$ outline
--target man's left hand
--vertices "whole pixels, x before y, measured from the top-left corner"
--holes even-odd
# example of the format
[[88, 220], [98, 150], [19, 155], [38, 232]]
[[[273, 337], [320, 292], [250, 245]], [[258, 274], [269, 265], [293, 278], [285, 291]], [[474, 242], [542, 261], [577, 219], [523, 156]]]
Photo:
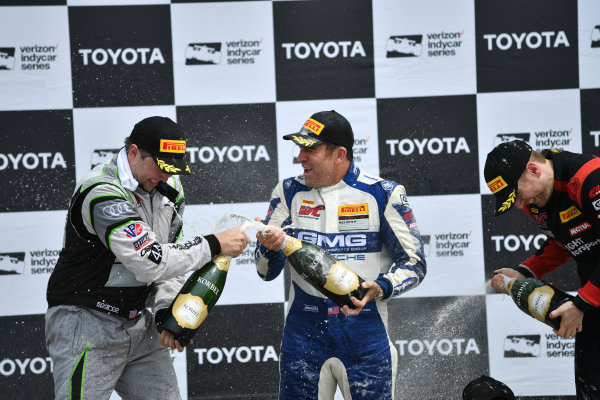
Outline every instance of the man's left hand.
[[564, 338], [569, 338], [574, 337], [576, 333], [582, 331], [582, 321], [584, 313], [575, 306], [572, 301], [567, 301], [555, 310], [550, 313], [550, 318], [562, 317], [561, 318], [560, 330], [553, 329], [554, 333]]
[[347, 316], [357, 316], [362, 310], [366, 304], [368, 302], [374, 299], [378, 296], [379, 292], [379, 284], [373, 281], [366, 281], [362, 283], [362, 288], [367, 290], [362, 300], [359, 301], [356, 297], [352, 296], [351, 300], [355, 307], [354, 309], [350, 308], [349, 306], [345, 305], [340, 310]]
[[[175, 350], [175, 348], [178, 352], [182, 352], [184, 350], [184, 346], [181, 345], [179, 341], [175, 339], [173, 334], [169, 332], [165, 329], [160, 334], [160, 344], [164, 347], [171, 348], [169, 349]], [[192, 339], [189, 344], [193, 343]]]

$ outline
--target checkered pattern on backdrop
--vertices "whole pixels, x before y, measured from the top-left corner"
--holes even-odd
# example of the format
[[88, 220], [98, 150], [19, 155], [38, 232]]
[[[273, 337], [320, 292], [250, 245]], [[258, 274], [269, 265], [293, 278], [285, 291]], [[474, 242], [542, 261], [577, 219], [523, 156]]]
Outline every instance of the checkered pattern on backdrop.
[[[419, 0], [237, 1], [0, 0], [0, 182], [4, 188], [0, 197], [0, 325], [4, 345], [0, 347], [0, 387], [9, 398], [52, 398], [51, 362], [44, 346], [45, 285], [60, 252], [67, 205], [76, 181], [92, 167], [116, 153], [136, 122], [150, 115], [165, 115], [179, 122], [189, 135], [188, 156], [193, 175], [183, 178], [188, 204], [184, 218], [186, 235], [212, 232], [218, 219], [229, 212], [264, 217], [271, 190], [279, 179], [300, 173], [293, 143], [281, 140], [283, 134], [294, 132], [316, 111], [334, 109], [349, 118], [355, 133], [355, 161], [363, 169], [397, 181], [406, 187], [425, 245], [429, 273], [421, 286], [389, 303], [390, 338], [399, 352], [396, 397], [415, 399], [459, 398], [465, 384], [484, 373], [508, 384], [519, 397], [565, 398], [574, 395], [573, 341], [556, 337], [548, 327], [521, 313], [507, 297], [494, 292], [484, 284], [494, 268], [516, 264], [538, 248], [545, 236], [518, 211], [495, 221], [492, 211], [493, 200], [481, 173], [486, 153], [498, 143], [515, 138], [526, 140], [536, 149], [552, 147], [597, 154], [600, 147], [600, 8], [598, 1], [520, 0]], [[286, 276], [267, 283], [257, 278], [250, 247], [233, 262], [222, 298], [185, 352], [172, 354], [184, 398], [277, 398], [279, 348], [286, 302]], [[569, 292], [578, 289], [574, 268], [566, 265], [548, 278]]]

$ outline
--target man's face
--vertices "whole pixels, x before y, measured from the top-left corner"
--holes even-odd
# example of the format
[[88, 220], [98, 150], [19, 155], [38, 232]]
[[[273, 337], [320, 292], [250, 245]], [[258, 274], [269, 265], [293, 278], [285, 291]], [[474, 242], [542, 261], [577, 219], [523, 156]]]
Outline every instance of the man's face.
[[550, 188], [541, 176], [539, 177], [527, 170], [526, 170], [522, 176], [518, 179], [518, 186], [517, 197], [515, 202], [515, 206], [520, 209], [522, 209], [528, 204], [534, 204], [541, 207], [545, 206], [549, 201], [552, 190], [552, 182]]
[[129, 153], [130, 166], [133, 175], [144, 190], [149, 191], [153, 190], [161, 180], [166, 182], [169, 179], [170, 175], [160, 170], [154, 161], [151, 157], [142, 158], [140, 150], [135, 145], [131, 145]]
[[301, 147], [297, 160], [302, 166], [304, 170], [304, 174], [306, 185], [310, 187], [321, 187], [330, 186], [336, 184], [337, 180], [335, 172], [334, 152], [327, 152], [326, 143], [309, 148]]

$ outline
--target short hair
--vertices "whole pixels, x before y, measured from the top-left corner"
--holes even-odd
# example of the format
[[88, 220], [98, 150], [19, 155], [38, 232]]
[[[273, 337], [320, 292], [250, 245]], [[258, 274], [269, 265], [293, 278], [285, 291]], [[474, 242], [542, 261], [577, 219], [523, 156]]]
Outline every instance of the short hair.
[[[134, 144], [129, 136], [127, 137], [126, 137], [124, 141], [126, 152], [129, 152], [129, 150], [132, 144]], [[143, 149], [139, 148], [139, 146], [138, 145], [138, 149], [140, 153], [141, 158], [144, 159], [152, 156], [149, 152]]]
[[347, 150], [346, 159], [349, 161], [353, 161], [353, 149], [335, 144], [329, 143], [325, 143], [326, 145], [326, 150], [329, 154], [330, 153], [334, 150], [339, 147], [343, 147]]

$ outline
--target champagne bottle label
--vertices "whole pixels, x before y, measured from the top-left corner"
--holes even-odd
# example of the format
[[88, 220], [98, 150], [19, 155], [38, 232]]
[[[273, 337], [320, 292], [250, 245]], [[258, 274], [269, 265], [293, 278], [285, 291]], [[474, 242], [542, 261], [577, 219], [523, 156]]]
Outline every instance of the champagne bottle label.
[[229, 257], [225, 256], [217, 256], [213, 261], [216, 265], [219, 270], [226, 272], [228, 272], [230, 264], [230, 260]]
[[299, 249], [302, 248], [302, 243], [299, 239], [289, 236], [288, 236], [285, 241], [282, 250], [286, 257], [287, 257]]
[[357, 289], [359, 285], [359, 280], [357, 275], [340, 262], [335, 262], [330, 268], [324, 287], [328, 290], [336, 294], [341, 295], [349, 293], [352, 291]]
[[195, 329], [199, 327], [208, 314], [208, 308], [201, 297], [188, 293], [186, 294], [180, 294], [174, 301], [172, 309], [172, 313], [178, 323], [182, 328]]
[[544, 322], [547, 313], [550, 306], [550, 302], [554, 295], [554, 290], [549, 286], [542, 286], [533, 290], [533, 291], [528, 297], [528, 308], [532, 316], [541, 321]]

